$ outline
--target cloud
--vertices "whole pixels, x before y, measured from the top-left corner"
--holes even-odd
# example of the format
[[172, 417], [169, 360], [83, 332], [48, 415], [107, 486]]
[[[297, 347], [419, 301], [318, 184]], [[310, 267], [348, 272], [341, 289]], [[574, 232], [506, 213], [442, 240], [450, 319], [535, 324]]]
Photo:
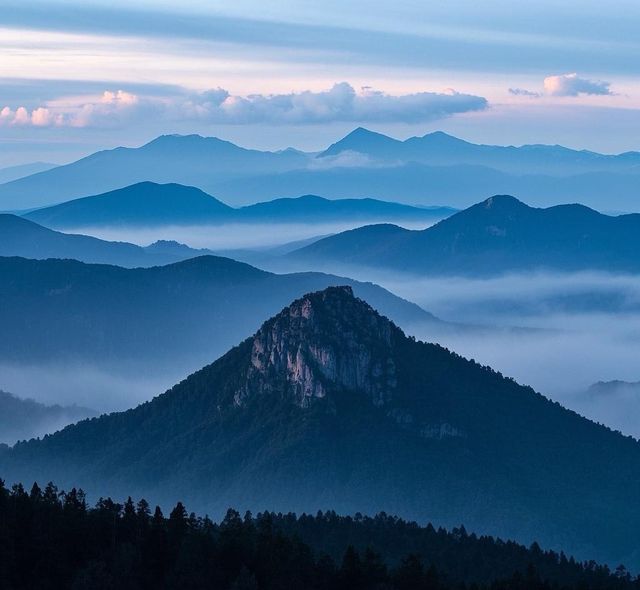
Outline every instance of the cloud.
[[486, 98], [447, 90], [441, 93], [424, 92], [402, 95], [392, 95], [365, 86], [358, 92], [348, 82], [340, 82], [327, 90], [318, 92], [306, 91], [295, 93], [266, 95], [254, 94], [243, 97], [233, 96], [221, 89], [192, 97], [188, 107], [199, 116], [211, 122], [239, 124], [254, 123], [283, 124], [306, 124], [340, 122], [394, 122], [413, 123], [434, 120], [465, 112], [485, 109], [488, 105]]
[[518, 88], [508, 88], [509, 93], [515, 96], [522, 96], [534, 98], [542, 97], [541, 93], [532, 91], [526, 89]]
[[310, 90], [285, 94], [253, 94], [245, 96], [234, 95], [222, 88], [212, 89], [198, 94], [166, 97], [141, 96], [121, 90], [104, 92], [101, 96], [72, 104], [68, 101], [53, 101], [30, 112], [22, 106], [14, 111], [7, 107], [0, 111], [0, 124], [42, 126], [95, 127], [117, 127], [154, 117], [173, 122], [189, 121], [206, 123], [243, 125], [248, 124], [268, 124], [297, 125], [342, 122], [391, 122], [416, 123], [435, 120], [466, 112], [484, 110], [489, 104], [483, 97], [460, 93], [450, 89], [440, 92], [422, 92], [395, 96], [366, 86], [357, 91], [347, 82], [340, 82], [327, 90], [316, 92]]
[[14, 110], [7, 106], [0, 110], [0, 125], [45, 127], [64, 124], [64, 117], [53, 113], [47, 108], [43, 107], [39, 107], [30, 111], [22, 105]]
[[544, 78], [544, 89], [546, 94], [553, 96], [558, 96], [573, 97], [581, 95], [612, 95], [609, 82], [601, 81], [595, 81], [579, 77], [576, 72], [567, 74], [551, 76]]

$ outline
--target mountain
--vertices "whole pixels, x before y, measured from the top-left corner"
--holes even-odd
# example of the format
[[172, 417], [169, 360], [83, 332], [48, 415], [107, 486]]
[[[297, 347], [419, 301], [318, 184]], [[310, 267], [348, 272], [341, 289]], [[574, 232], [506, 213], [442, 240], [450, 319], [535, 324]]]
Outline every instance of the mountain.
[[389, 225], [367, 226], [324, 238], [290, 254], [292, 258], [310, 263], [325, 263], [332, 266], [348, 264], [370, 266], [422, 274], [461, 275], [493, 275], [502, 273], [541, 270], [567, 271], [596, 270], [619, 272], [636, 272], [640, 270], [640, 214], [613, 216], [605, 215], [581, 205], [563, 205], [543, 209], [530, 207], [513, 197], [497, 195], [456, 214], [422, 231], [412, 231]]
[[422, 221], [426, 223], [448, 216], [456, 210], [446, 207], [423, 208], [365, 198], [355, 199], [332, 200], [308, 194], [297, 198], [283, 198], [234, 209], [198, 189], [175, 184], [161, 184], [143, 182], [100, 195], [81, 198], [29, 212], [24, 217], [51, 228], [62, 229], [107, 226], [145, 226], [244, 223], [301, 223], [394, 221]]
[[42, 162], [36, 162], [2, 168], [0, 170], [0, 184], [9, 182], [17, 179], [49, 170], [54, 168], [58, 165]]
[[581, 417], [516, 382], [434, 344], [415, 341], [344, 287], [333, 287], [301, 297], [269, 320], [251, 337], [155, 399], [129, 411], [85, 421], [43, 439], [19, 444], [0, 453], [0, 471], [8, 481], [56, 481], [62, 486], [79, 485], [91, 494], [141, 495], [169, 504], [180, 498], [191, 506], [217, 515], [229, 507], [315, 513], [317, 509], [331, 507], [340, 513], [389, 513], [448, 526], [463, 522], [468, 529], [560, 549], [580, 557], [639, 567], [640, 513], [636, 500], [640, 491], [640, 444]]
[[614, 172], [606, 171], [586, 172], [565, 176], [554, 176], [547, 174], [512, 174], [484, 166], [463, 164], [445, 165], [431, 165], [413, 162], [403, 163], [396, 161], [387, 165], [341, 166], [301, 169], [275, 174], [259, 174], [221, 182], [215, 193], [228, 202], [246, 202], [260, 198], [265, 200], [285, 196], [295, 196], [306, 192], [331, 195], [335, 198], [358, 198], [364, 196], [419, 205], [439, 205], [443, 203], [456, 208], [468, 207], [489, 194], [517, 194], [541, 207], [566, 202], [579, 202], [599, 209], [613, 211], [640, 211], [637, 195], [639, 172]]
[[47, 206], [145, 181], [182, 184], [196, 187], [234, 206], [283, 197], [294, 197], [307, 194], [328, 195], [334, 198], [371, 198], [423, 205], [447, 205], [458, 208], [468, 206], [489, 194], [516, 194], [538, 205], [550, 205], [572, 201], [611, 211], [638, 211], [637, 189], [640, 172], [640, 155], [636, 151], [613, 156], [569, 149], [559, 146], [534, 145], [518, 147], [478, 145], [438, 132], [401, 141], [360, 128], [318, 155], [291, 150], [268, 152], [246, 149], [219, 139], [196, 136], [162, 136], [138, 148], [119, 148], [98, 152], [76, 162], [0, 185], [0, 210], [24, 210]]
[[168, 248], [167, 243], [153, 244], [147, 248], [124, 242], [111, 242], [84, 235], [60, 233], [18, 216], [9, 214], [0, 214], [0, 256], [18, 256], [37, 259], [58, 258], [63, 259], [68, 258], [86, 262], [115, 264], [128, 267], [161, 265], [201, 255], [207, 251], [197, 250], [173, 243], [173, 247]]
[[385, 161], [419, 162], [431, 165], [471, 165], [487, 167], [514, 174], [548, 174], [565, 176], [584, 172], [615, 171], [640, 172], [640, 152], [628, 152], [617, 155], [607, 155], [585, 150], [575, 150], [556, 145], [524, 145], [520, 147], [475, 144], [452, 136], [440, 131], [401, 141], [362, 128], [358, 128], [320, 154], [319, 158], [337, 156], [345, 152], [357, 152], [378, 160]]
[[68, 228], [90, 226], [138, 225], [143, 226], [205, 223], [210, 220], [218, 222], [231, 216], [234, 210], [211, 196], [196, 188], [174, 184], [159, 184], [148, 182], [143, 182], [99, 195], [81, 198], [27, 213], [26, 218], [51, 228]]
[[0, 186], [0, 208], [17, 210], [44, 206], [91, 194], [110, 191], [129, 185], [145, 181], [161, 183], [178, 183], [197, 187], [211, 192], [218, 182], [245, 175], [248, 169], [253, 173], [275, 173], [304, 166], [308, 156], [295, 151], [277, 152], [268, 152], [246, 149], [214, 137], [164, 135], [138, 148], [120, 147], [95, 153], [72, 163], [10, 182]]
[[57, 431], [70, 424], [83, 419], [96, 416], [96, 412], [89, 409], [76, 406], [45, 405], [30, 399], [22, 399], [9, 393], [0, 390], [0, 443], [12, 444], [18, 440], [29, 439]]
[[394, 202], [389, 202], [368, 198], [338, 199], [328, 199], [314, 195], [306, 195], [296, 198], [282, 198], [238, 208], [238, 217], [245, 221], [252, 221], [264, 223], [315, 223], [337, 221], [373, 221], [378, 220], [391, 221], [395, 220], [431, 222], [436, 219], [441, 219], [455, 213], [455, 209], [448, 207], [417, 207]]
[[381, 311], [405, 326], [423, 324], [439, 327], [444, 324], [419, 307], [395, 296], [374, 284], [355, 281], [321, 273], [273, 274], [227, 258], [203, 256], [164, 266], [128, 269], [115, 266], [85, 264], [71, 260], [29, 260], [21, 258], [0, 258], [0, 321], [3, 337], [0, 341], [0, 361], [61, 363], [74, 361], [121, 369], [125, 366], [143, 366], [157, 373], [168, 368], [174, 375], [196, 368], [225, 352], [229, 347], [257, 329], [263, 318], [273, 314], [289, 301], [309, 291], [344, 283], [352, 285], [357, 293]]

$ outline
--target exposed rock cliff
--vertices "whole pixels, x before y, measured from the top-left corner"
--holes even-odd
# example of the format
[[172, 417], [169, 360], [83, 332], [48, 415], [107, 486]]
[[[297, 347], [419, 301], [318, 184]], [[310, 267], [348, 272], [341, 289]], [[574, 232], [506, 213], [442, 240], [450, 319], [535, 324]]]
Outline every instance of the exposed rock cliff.
[[315, 398], [323, 398], [331, 389], [345, 389], [365, 393], [376, 406], [381, 406], [390, 400], [397, 385], [396, 368], [391, 351], [392, 339], [402, 333], [387, 319], [379, 315], [362, 301], [355, 298], [350, 286], [329, 288], [324, 291], [305, 295], [264, 325], [254, 337], [251, 354], [251, 366], [248, 372], [246, 384], [235, 394], [235, 405], [241, 405], [248, 395], [271, 392], [278, 388], [284, 395], [292, 395], [299, 406], [306, 407]]

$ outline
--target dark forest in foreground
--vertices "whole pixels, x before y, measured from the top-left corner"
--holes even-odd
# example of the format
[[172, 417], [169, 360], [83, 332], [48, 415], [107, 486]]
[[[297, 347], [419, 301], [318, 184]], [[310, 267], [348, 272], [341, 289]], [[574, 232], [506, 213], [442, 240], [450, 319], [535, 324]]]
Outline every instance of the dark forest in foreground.
[[158, 506], [153, 512], [145, 500], [134, 503], [130, 497], [123, 505], [102, 497], [93, 508], [89, 508], [83, 491], [60, 492], [51, 482], [43, 490], [35, 483], [29, 493], [20, 484], [8, 489], [0, 479], [0, 588], [17, 590], [29, 588], [118, 589], [210, 588], [233, 589], [426, 589], [434, 590], [461, 589], [617, 589], [640, 588], [640, 579], [635, 579], [621, 566], [614, 571], [593, 562], [580, 563], [559, 553], [544, 551], [536, 544], [528, 548], [516, 543], [468, 534], [463, 527], [449, 531], [419, 525], [387, 515], [342, 517], [330, 512], [307, 515], [264, 513], [254, 516], [230, 510], [220, 524], [188, 513], [181, 502], [165, 517]]

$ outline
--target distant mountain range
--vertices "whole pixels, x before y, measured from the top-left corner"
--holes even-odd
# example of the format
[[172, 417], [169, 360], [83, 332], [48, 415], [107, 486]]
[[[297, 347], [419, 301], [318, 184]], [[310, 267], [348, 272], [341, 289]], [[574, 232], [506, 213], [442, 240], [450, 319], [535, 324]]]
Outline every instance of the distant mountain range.
[[158, 184], [150, 182], [143, 182], [103, 194], [77, 199], [27, 213], [24, 217], [48, 227], [59, 229], [108, 226], [144, 226], [242, 223], [305, 223], [395, 221], [419, 221], [429, 223], [452, 214], [456, 210], [446, 207], [422, 208], [370, 199], [355, 199], [331, 200], [311, 195], [294, 198], [284, 198], [235, 209], [198, 189], [177, 184]]
[[3, 336], [0, 340], [0, 360], [15, 363], [45, 363], [82, 362], [104, 367], [143, 366], [156, 372], [167, 369], [173, 374], [189, 371], [216, 357], [257, 329], [264, 317], [270, 316], [288, 302], [306, 292], [337, 284], [351, 284], [357, 294], [403, 326], [423, 325], [441, 329], [447, 325], [417, 306], [371, 283], [363, 283], [321, 273], [273, 274], [227, 258], [203, 256], [165, 266], [128, 269], [115, 266], [87, 264], [71, 260], [30, 260], [22, 258], [0, 258], [0, 321]]
[[0, 443], [13, 444], [19, 440], [27, 440], [55, 432], [70, 424], [89, 417], [95, 417], [97, 413], [89, 409], [76, 406], [45, 405], [30, 399], [22, 399], [9, 393], [0, 390]]
[[248, 170], [251, 174], [276, 173], [305, 166], [308, 156], [294, 150], [286, 150], [282, 152], [268, 152], [246, 149], [216, 138], [197, 136], [164, 135], [138, 148], [118, 148], [97, 152], [75, 162], [8, 183], [0, 187], [0, 207], [6, 209], [25, 209], [58, 203], [69, 199], [112, 190], [147, 180], [162, 183], [174, 182], [210, 190], [219, 181], [247, 175]]
[[0, 214], [0, 256], [18, 256], [37, 259], [57, 258], [62, 259], [74, 259], [85, 262], [113, 264], [128, 267], [146, 267], [166, 264], [209, 253], [205, 250], [196, 250], [175, 242], [158, 242], [146, 247], [141, 247], [130, 243], [105, 241], [89, 236], [63, 233], [49, 229], [19, 216], [8, 214]]
[[55, 168], [55, 164], [40, 162], [31, 163], [1, 168], [0, 171], [0, 184], [6, 183], [21, 178], [49, 170]]
[[604, 215], [581, 205], [563, 205], [544, 209], [532, 208], [510, 196], [494, 196], [421, 231], [411, 231], [392, 225], [371, 225], [327, 237], [289, 254], [292, 259], [329, 268], [357, 265], [423, 274], [456, 275], [487, 275], [540, 270], [566, 271], [597, 270], [617, 272], [640, 272], [640, 214], [614, 216]]
[[306, 194], [320, 194], [334, 198], [365, 197], [425, 205], [467, 206], [491, 194], [502, 193], [516, 194], [540, 205], [577, 201], [606, 210], [638, 210], [638, 179], [640, 175], [640, 152], [630, 152], [612, 156], [554, 146], [535, 145], [518, 147], [476, 145], [439, 132], [402, 141], [359, 128], [317, 155], [290, 149], [277, 152], [250, 150], [216, 138], [168, 135], [160, 137], [138, 148], [119, 148], [98, 152], [75, 162], [0, 185], [0, 210], [23, 210], [47, 206], [83, 196], [110, 191], [139, 182], [176, 183], [197, 187], [234, 205]]
[[401, 141], [360, 127], [355, 130], [320, 154], [321, 158], [334, 157], [349, 151], [363, 154], [381, 162], [413, 162], [439, 166], [461, 165], [480, 166], [515, 174], [537, 174], [566, 176], [587, 172], [619, 171], [640, 172], [640, 152], [628, 152], [617, 155], [605, 155], [586, 150], [575, 150], [556, 145], [495, 146], [474, 144], [441, 132], [435, 132]]
[[80, 486], [92, 494], [143, 497], [173, 505], [178, 497], [190, 506], [217, 515], [233, 504], [240, 509], [311, 512], [331, 506], [339, 513], [390, 513], [449, 526], [462, 522], [471, 530], [559, 548], [581, 559], [598, 559], [611, 564], [625, 563], [633, 570], [639, 566], [640, 518], [640, 444], [591, 422], [503, 376], [436, 345], [416, 342], [344, 287], [334, 287], [299, 298], [266, 323], [253, 336], [157, 398], [130, 411], [81, 422], [43, 440], [19, 444], [0, 452], [0, 471], [8, 481], [55, 481], [64, 487]]

